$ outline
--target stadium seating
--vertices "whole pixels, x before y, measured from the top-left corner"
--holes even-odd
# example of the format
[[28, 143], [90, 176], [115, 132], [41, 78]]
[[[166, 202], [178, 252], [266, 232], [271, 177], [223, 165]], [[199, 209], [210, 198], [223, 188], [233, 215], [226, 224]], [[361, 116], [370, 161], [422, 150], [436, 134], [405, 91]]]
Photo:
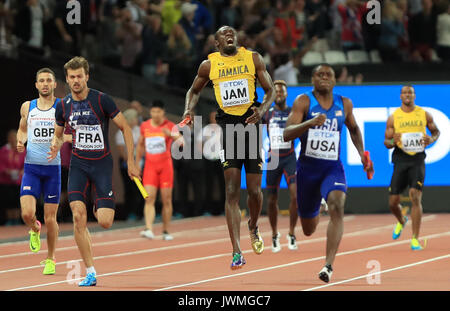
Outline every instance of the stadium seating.
[[349, 64], [353, 64], [370, 63], [370, 59], [368, 54], [366, 51], [362, 50], [351, 50], [347, 52], [347, 56], [348, 62]]
[[324, 62], [324, 59], [322, 53], [318, 52], [310, 51], [303, 56], [302, 60], [302, 64], [305, 66], [310, 66], [319, 64]]
[[348, 63], [347, 58], [344, 52], [343, 51], [333, 50], [329, 50], [331, 51], [326, 51], [324, 54], [325, 61], [330, 64], [332, 65], [335, 64], [344, 64]]

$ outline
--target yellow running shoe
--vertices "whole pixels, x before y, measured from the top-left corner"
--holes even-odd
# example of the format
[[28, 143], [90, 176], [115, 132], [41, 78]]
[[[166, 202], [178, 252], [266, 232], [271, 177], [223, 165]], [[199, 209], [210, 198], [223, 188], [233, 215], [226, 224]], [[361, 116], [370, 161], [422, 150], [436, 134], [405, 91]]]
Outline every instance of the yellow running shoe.
[[414, 250], [422, 250], [425, 248], [419, 243], [418, 239], [414, 238], [412, 238], [411, 243], [411, 249]]
[[253, 251], [258, 255], [262, 253], [264, 249], [264, 243], [262, 238], [259, 232], [258, 226], [257, 225], [253, 231], [252, 232], [249, 228], [250, 237]]
[[392, 234], [392, 238], [395, 240], [399, 238], [403, 229], [406, 224], [408, 220], [408, 217], [406, 216], [404, 216], [404, 223], [403, 225], [399, 222], [398, 221], [394, 229]]
[[44, 275], [50, 275], [55, 274], [55, 271], [56, 263], [54, 260], [50, 259], [46, 258], [48, 259], [43, 260], [40, 264], [46, 265], [45, 266], [43, 272]]
[[39, 227], [39, 231], [37, 232], [36, 232], [32, 230], [29, 231], [30, 237], [30, 241], [29, 246], [30, 244], [30, 250], [35, 253], [39, 251], [41, 246], [40, 240], [40, 236], [41, 224], [38, 220], [36, 221]]

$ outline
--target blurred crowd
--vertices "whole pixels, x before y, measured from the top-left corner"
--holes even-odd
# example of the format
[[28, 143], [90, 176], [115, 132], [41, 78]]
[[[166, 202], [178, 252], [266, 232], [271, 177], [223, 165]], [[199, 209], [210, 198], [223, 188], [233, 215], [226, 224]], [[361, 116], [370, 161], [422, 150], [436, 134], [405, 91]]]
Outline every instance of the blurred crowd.
[[[66, 8], [68, 0], [0, 0], [0, 48], [15, 41], [34, 49], [43, 50], [47, 55], [56, 49], [74, 55], [83, 55], [93, 63], [101, 63], [140, 75], [156, 83], [188, 88], [191, 83], [197, 67], [215, 48], [214, 33], [222, 25], [230, 25], [238, 30], [238, 38], [241, 45], [257, 51], [263, 56], [269, 71], [275, 79], [285, 79], [289, 85], [297, 84], [299, 77], [302, 57], [307, 51], [348, 50], [378, 50], [383, 62], [403, 61], [424, 62], [431, 61], [435, 56], [444, 61], [450, 60], [450, 15], [449, 0], [382, 0], [380, 13], [365, 8], [367, 1], [355, 0], [131, 0], [78, 0], [81, 6], [80, 24], [69, 24], [67, 19], [72, 7]], [[373, 18], [377, 13], [381, 14], [380, 24], [369, 24], [366, 16]]]

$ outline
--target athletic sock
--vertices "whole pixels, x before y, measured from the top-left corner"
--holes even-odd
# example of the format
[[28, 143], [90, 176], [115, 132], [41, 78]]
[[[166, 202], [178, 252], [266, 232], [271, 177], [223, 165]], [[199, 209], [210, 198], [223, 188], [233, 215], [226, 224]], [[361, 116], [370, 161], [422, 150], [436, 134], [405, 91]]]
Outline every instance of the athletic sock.
[[96, 274], [96, 270], [95, 270], [94, 266], [92, 266], [87, 268], [86, 267], [86, 272], [87, 274], [92, 273]]

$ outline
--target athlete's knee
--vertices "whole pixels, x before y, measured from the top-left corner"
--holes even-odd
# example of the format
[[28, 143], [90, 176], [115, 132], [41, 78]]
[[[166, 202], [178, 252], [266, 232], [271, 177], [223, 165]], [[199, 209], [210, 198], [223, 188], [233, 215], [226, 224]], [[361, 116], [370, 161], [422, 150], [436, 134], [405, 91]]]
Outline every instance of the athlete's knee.
[[26, 209], [22, 209], [21, 212], [21, 216], [23, 220], [25, 223], [29, 222], [33, 220], [35, 216], [34, 212], [31, 210]]
[[239, 202], [240, 196], [240, 186], [241, 185], [237, 186], [233, 184], [228, 184], [226, 187], [226, 200], [230, 203]]
[[97, 217], [98, 223], [101, 227], [105, 229], [109, 229], [112, 226], [114, 219], [115, 212], [114, 209], [105, 208], [101, 208], [97, 210]]
[[267, 199], [268, 208], [272, 208], [276, 207], [278, 199], [278, 197], [276, 195], [272, 194], [268, 196]]
[[86, 227], [87, 221], [87, 217], [86, 212], [84, 212], [78, 209], [72, 209], [73, 223], [75, 228], [78, 229], [82, 229]]
[[44, 217], [44, 221], [46, 225], [53, 225], [57, 223], [57, 219], [56, 214], [52, 213], [54, 214], [45, 214]]
[[414, 205], [419, 205], [421, 202], [422, 192], [420, 190], [413, 188], [411, 188], [409, 192], [410, 200], [411, 198], [411, 203]]
[[113, 220], [109, 219], [101, 218], [98, 219], [98, 223], [102, 228], [107, 229], [109, 229], [112, 225], [113, 224]]
[[316, 230], [318, 223], [318, 218], [316, 217], [314, 218], [300, 218], [301, 223], [302, 227], [302, 230], [305, 236], [311, 236]]
[[317, 227], [308, 227], [302, 226], [302, 229], [305, 236], [310, 236], [315, 232], [316, 228]]
[[260, 186], [253, 186], [255, 187], [248, 188], [247, 191], [249, 199], [253, 200], [257, 200], [262, 198], [262, 191]]
[[343, 218], [344, 212], [344, 206], [342, 203], [333, 201], [329, 201], [328, 203], [327, 201], [328, 208], [328, 212], [332, 218]]

